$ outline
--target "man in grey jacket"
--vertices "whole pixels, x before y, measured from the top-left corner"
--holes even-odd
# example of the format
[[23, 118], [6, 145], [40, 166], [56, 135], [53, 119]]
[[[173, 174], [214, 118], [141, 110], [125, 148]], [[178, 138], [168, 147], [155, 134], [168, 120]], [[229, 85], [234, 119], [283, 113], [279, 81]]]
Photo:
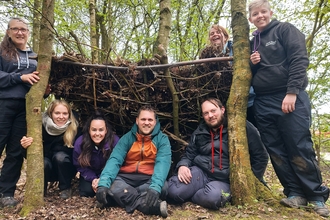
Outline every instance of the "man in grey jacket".
[[[177, 202], [182, 203], [189, 200], [206, 208], [217, 209], [224, 206], [231, 198], [230, 194], [229, 173], [230, 165], [229, 160], [228, 134], [225, 113], [225, 108], [219, 100], [214, 98], [209, 98], [201, 104], [202, 113], [205, 123], [200, 124], [198, 128], [193, 133], [189, 144], [184, 155], [176, 167], [178, 171], [177, 175], [172, 176], [169, 181], [168, 197]], [[268, 155], [261, 141], [258, 131], [251, 123], [247, 121], [246, 127], [249, 149], [252, 170], [255, 176], [262, 182], [264, 173], [268, 162]]]

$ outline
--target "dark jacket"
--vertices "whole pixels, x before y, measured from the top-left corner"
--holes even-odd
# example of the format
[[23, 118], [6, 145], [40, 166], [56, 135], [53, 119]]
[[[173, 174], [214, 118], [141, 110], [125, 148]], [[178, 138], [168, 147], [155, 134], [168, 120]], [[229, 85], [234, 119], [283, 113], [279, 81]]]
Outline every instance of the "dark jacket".
[[[73, 151], [73, 148], [70, 148], [64, 145], [63, 137], [64, 133], [59, 135], [54, 136], [47, 133], [43, 125], [42, 127], [42, 133], [43, 145], [44, 157], [51, 159], [54, 154], [54, 153], [62, 151], [68, 154], [68, 155], [72, 155]], [[78, 136], [79, 135], [75, 136], [78, 137]]]
[[[230, 167], [229, 160], [228, 137], [228, 132], [226, 127], [223, 128], [212, 134], [209, 127], [203, 122], [193, 133], [189, 145], [187, 146], [186, 151], [182, 158], [177, 165], [177, 169], [181, 166], [188, 166], [186, 167], [196, 166], [203, 170], [210, 178], [229, 183], [229, 173]], [[251, 167], [254, 174], [261, 182], [268, 162], [268, 155], [261, 140], [260, 136], [256, 128], [248, 121], [246, 127], [249, 150]], [[214, 152], [212, 156], [212, 135], [213, 139]], [[220, 144], [220, 140], [222, 140], [222, 144]]]
[[[149, 172], [149, 169], [152, 168], [151, 182], [150, 187], [160, 193], [168, 174], [171, 164], [171, 146], [168, 138], [160, 129], [160, 124], [157, 119], [157, 123], [150, 137], [147, 136], [141, 140], [137, 138], [138, 127], [135, 123], [131, 130], [123, 136], [122, 136], [114, 149], [101, 174], [98, 186], [110, 187], [123, 165], [125, 168], [132, 167], [129, 165], [133, 165], [137, 168], [132, 173], [140, 173], [145, 174], [145, 171]], [[150, 167], [151, 161], [155, 165]], [[138, 166], [142, 163], [141, 167]]]
[[[91, 182], [95, 179], [99, 178], [108, 158], [104, 158], [104, 156], [102, 150], [100, 149], [93, 148], [93, 149], [90, 161], [90, 167], [81, 167], [78, 161], [78, 157], [80, 156], [81, 152], [81, 146], [83, 139], [83, 135], [81, 135], [75, 142], [74, 146], [73, 157], [73, 164], [76, 166], [77, 170], [84, 179]], [[114, 147], [117, 143], [119, 139], [118, 135], [114, 135], [114, 138], [112, 146], [109, 145], [109, 143], [106, 143], [104, 147], [106, 151], [112, 151]]]
[[274, 18], [262, 32], [256, 31], [253, 33], [254, 37], [251, 41], [251, 50], [259, 52], [261, 59], [259, 63], [255, 65], [251, 64], [253, 76], [252, 84], [257, 95], [281, 92], [296, 94], [298, 94], [300, 90], [304, 90], [307, 86], [308, 82], [306, 70], [309, 64], [305, 42], [305, 36], [296, 27], [289, 23], [280, 22], [275, 19]]
[[[36, 57], [36, 54], [32, 50], [24, 51], [17, 49], [19, 53], [19, 59], [15, 61], [8, 61], [3, 58], [5, 57], [0, 56], [0, 99], [16, 98], [25, 99], [25, 94], [30, 90], [31, 85], [22, 81], [20, 77], [23, 74], [27, 74], [31, 73], [35, 71], [37, 67], [37, 62], [35, 59], [31, 59], [31, 57]], [[1, 50], [0, 53], [1, 55]]]

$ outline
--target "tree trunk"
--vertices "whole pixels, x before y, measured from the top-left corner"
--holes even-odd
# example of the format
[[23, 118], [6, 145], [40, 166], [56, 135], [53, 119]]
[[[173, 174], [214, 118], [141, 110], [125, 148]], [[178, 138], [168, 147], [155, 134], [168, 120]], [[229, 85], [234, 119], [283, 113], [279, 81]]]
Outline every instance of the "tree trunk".
[[[160, 20], [158, 36], [153, 49], [155, 55], [158, 54], [160, 55], [160, 60], [162, 64], [168, 64], [167, 50], [169, 43], [169, 38], [172, 24], [171, 19], [171, 0], [161, 0], [159, 4], [160, 10]], [[173, 124], [174, 134], [179, 137], [179, 98], [175, 87], [172, 80], [170, 72], [167, 67], [164, 71], [166, 78], [166, 82], [168, 86], [172, 96]], [[178, 149], [180, 146], [176, 146], [174, 150]]]
[[42, 4], [41, 0], [35, 0], [34, 3], [33, 19], [33, 23], [32, 40], [32, 46], [35, 53], [38, 53], [39, 51], [39, 40], [40, 30], [41, 12], [40, 14], [41, 8], [41, 4]]
[[32, 86], [26, 97], [27, 129], [27, 136], [33, 137], [34, 141], [32, 145], [27, 150], [27, 176], [25, 197], [22, 210], [21, 210], [20, 214], [25, 216], [34, 210], [40, 208], [44, 203], [43, 197], [44, 195], [44, 169], [43, 146], [41, 129], [42, 125], [41, 108], [44, 92], [48, 83], [50, 73], [52, 56], [53, 36], [54, 12], [55, 0], [43, 0], [42, 15], [40, 34], [40, 42], [37, 71], [39, 72], [40, 81]]
[[250, 164], [250, 159], [248, 149], [248, 144], [246, 132], [246, 115], [249, 90], [251, 79], [251, 73], [249, 65], [249, 58], [250, 54], [249, 43], [249, 25], [246, 16], [246, 1], [242, 0], [231, 0], [232, 10], [232, 22], [234, 47], [234, 69], [231, 89], [227, 104], [228, 123], [230, 158], [230, 174], [231, 190], [234, 204], [237, 205], [251, 204], [257, 198], [256, 193], [256, 182], [258, 181], [253, 174]]
[[98, 48], [97, 39], [98, 39], [97, 35], [96, 20], [96, 9], [95, 11], [96, 0], [89, 0], [89, 4], [90, 20], [90, 35], [91, 47], [91, 51], [92, 63], [98, 63]]

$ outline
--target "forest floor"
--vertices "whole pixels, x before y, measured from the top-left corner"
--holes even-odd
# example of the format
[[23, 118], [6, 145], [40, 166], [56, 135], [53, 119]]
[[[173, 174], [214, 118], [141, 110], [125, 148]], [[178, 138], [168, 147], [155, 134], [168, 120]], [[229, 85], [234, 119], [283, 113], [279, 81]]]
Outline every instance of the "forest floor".
[[[15, 197], [20, 202], [18, 206], [14, 208], [6, 208], [0, 209], [0, 219], [25, 219], [32, 220], [47, 219], [51, 220], [60, 219], [112, 219], [127, 220], [158, 219], [163, 219], [159, 216], [147, 216], [136, 210], [133, 214], [128, 214], [121, 208], [117, 207], [113, 207], [105, 209], [100, 209], [95, 207], [96, 198], [80, 198], [78, 192], [78, 182], [75, 178], [73, 185], [73, 196], [66, 200], [59, 199], [59, 191], [56, 186], [50, 188], [47, 195], [44, 200], [45, 202], [44, 206], [39, 209], [32, 212], [25, 217], [20, 216], [19, 213], [23, 205], [26, 176], [25, 171], [26, 164], [22, 170], [22, 174], [17, 186]], [[307, 207], [303, 209], [292, 209], [281, 206], [277, 200], [276, 204], [271, 204], [257, 200], [255, 204], [243, 206], [235, 206], [229, 205], [216, 211], [203, 208], [189, 202], [180, 205], [168, 204], [168, 215], [167, 219], [172, 220], [185, 220], [220, 219], [224, 220], [241, 219], [293, 220], [308, 219], [326, 219], [314, 213], [311, 207]], [[275, 194], [282, 195], [282, 189], [270, 163], [269, 163], [265, 176], [269, 186]], [[326, 163], [322, 160], [321, 167], [324, 183], [329, 186], [330, 182], [330, 162]], [[330, 202], [327, 202], [328, 207], [330, 207]], [[0, 161], [0, 168], [2, 165], [2, 161]]]

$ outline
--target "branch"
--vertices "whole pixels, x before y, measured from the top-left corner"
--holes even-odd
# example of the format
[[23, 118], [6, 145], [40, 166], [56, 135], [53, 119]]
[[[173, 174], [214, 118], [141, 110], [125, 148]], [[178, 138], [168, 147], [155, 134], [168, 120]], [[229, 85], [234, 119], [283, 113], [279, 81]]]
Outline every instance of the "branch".
[[[172, 67], [180, 66], [197, 64], [213, 62], [229, 61], [233, 61], [233, 57], [215, 57], [217, 58], [212, 58], [202, 59], [190, 61], [179, 62], [175, 63], [167, 64], [151, 65], [147, 66], [134, 66], [135, 71], [136, 70], [140, 70], [151, 69], [153, 70], [158, 69], [164, 69]], [[75, 65], [79, 65], [83, 67], [90, 67], [104, 69], [117, 70], [126, 71], [132, 69], [132, 66], [128, 67], [121, 67], [108, 65], [94, 64], [89, 64], [77, 62], [65, 61], [55, 61], [57, 62], [65, 64]]]

